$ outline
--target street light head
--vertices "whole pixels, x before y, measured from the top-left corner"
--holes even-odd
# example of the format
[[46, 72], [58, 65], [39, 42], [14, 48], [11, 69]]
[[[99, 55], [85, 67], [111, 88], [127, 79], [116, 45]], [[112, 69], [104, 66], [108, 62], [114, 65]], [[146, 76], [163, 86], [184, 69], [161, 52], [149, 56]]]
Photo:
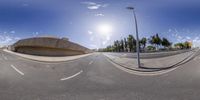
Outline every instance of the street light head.
[[126, 9], [133, 10], [134, 10], [134, 7], [126, 7]]

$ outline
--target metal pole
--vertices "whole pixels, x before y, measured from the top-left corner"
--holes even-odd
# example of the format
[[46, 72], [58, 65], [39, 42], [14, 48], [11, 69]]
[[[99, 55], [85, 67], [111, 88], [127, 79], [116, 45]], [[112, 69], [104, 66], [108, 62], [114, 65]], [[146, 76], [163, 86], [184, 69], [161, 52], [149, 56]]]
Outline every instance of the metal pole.
[[141, 67], [140, 62], [140, 50], [139, 45], [140, 47], [139, 42], [138, 29], [137, 21], [136, 14], [134, 10], [134, 7], [128, 7], [126, 8], [133, 11], [133, 13], [135, 22], [136, 32], [136, 41], [137, 55], [137, 62], [139, 69]]
[[137, 54], [137, 62], [139, 69], [141, 67], [140, 64], [140, 49], [139, 45], [140, 47], [139, 42], [138, 29], [137, 21], [136, 14], [133, 8], [134, 20], [135, 20], [136, 34], [136, 39], [138, 40], [136, 40]]

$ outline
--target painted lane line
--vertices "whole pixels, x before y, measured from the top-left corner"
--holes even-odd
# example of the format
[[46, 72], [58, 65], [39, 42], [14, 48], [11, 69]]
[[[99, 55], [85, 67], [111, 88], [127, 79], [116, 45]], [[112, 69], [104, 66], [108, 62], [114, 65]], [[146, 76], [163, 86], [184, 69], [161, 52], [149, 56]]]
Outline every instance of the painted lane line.
[[73, 75], [66, 78], [59, 79], [62, 81], [70, 79], [77, 76], [83, 72], [83, 70], [81, 70], [81, 71]]
[[23, 75], [25, 74], [19, 70], [13, 65], [11, 65], [12, 68], [20, 74]]
[[90, 61], [89, 64], [90, 65], [94, 62], [92, 61]]

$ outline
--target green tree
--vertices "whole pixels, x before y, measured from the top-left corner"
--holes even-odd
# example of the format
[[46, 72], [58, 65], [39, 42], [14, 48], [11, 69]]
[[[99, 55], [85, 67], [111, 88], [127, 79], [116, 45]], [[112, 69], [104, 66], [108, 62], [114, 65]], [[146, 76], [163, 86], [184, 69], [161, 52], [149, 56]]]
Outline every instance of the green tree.
[[128, 47], [130, 52], [135, 51], [136, 51], [136, 41], [134, 37], [132, 36], [134, 35], [129, 35], [127, 39]]
[[166, 47], [170, 47], [172, 43], [170, 43], [168, 39], [164, 38], [163, 38], [161, 43], [163, 47], [164, 45], [165, 49]]
[[114, 43], [115, 50], [116, 52], [120, 52], [120, 43], [117, 39]]
[[143, 50], [145, 49], [147, 41], [147, 38], [143, 37], [140, 41], [140, 45], [142, 46]]
[[147, 46], [147, 49], [150, 50], [154, 50], [157, 49], [153, 46]]
[[184, 48], [184, 44], [182, 43], [178, 43], [174, 44], [175, 47], [179, 49], [183, 49]]
[[124, 52], [124, 42], [123, 38], [120, 42], [120, 51], [123, 52]]
[[124, 38], [124, 51], [127, 52], [128, 50], [128, 44], [126, 38]]
[[149, 43], [153, 45], [155, 45], [157, 51], [159, 47], [160, 46], [162, 41], [157, 33], [156, 35], [155, 35], [150, 37], [152, 38], [149, 39]]

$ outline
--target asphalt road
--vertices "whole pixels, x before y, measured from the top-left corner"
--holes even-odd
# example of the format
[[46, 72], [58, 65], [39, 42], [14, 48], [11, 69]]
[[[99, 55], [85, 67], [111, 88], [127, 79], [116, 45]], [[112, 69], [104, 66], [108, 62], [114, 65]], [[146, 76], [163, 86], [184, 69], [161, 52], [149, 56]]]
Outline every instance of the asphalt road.
[[197, 56], [196, 58], [174, 70], [168, 73], [156, 76], [140, 76], [128, 73], [121, 70], [117, 68], [107, 60], [105, 56], [99, 53], [94, 54], [90, 56], [82, 58], [73, 61], [58, 63], [44, 63], [23, 59], [13, 55], [0, 51], [0, 100], [199, 100], [200, 96], [200, 56]]

